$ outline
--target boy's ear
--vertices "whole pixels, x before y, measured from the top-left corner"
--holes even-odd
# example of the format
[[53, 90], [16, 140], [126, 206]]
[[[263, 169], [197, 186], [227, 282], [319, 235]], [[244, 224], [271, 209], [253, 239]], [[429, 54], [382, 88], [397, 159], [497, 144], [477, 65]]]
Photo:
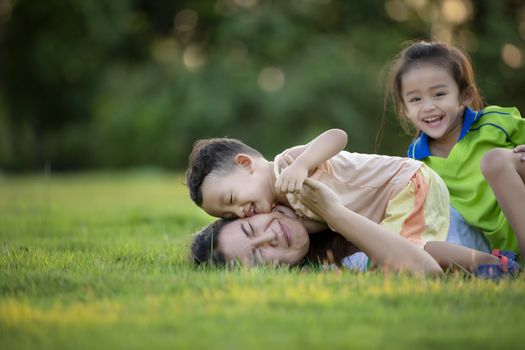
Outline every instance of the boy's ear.
[[253, 167], [253, 163], [254, 161], [252, 157], [247, 154], [241, 153], [240, 153], [235, 156], [235, 164], [247, 170], [252, 171]]

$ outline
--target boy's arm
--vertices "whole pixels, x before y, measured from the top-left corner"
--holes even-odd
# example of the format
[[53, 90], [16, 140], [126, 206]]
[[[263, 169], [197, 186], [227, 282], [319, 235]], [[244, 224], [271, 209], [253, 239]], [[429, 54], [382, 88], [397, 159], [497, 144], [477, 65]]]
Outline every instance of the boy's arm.
[[288, 165], [277, 178], [275, 186], [277, 192], [285, 193], [286, 192], [296, 192], [300, 190], [304, 181], [308, 175], [308, 172], [323, 162], [331, 158], [345, 148], [347, 141], [347, 135], [345, 131], [338, 129], [330, 129], [317, 137], [309, 143], [303, 148], [294, 148], [290, 151], [299, 154], [295, 158], [293, 153], [289, 155], [293, 158], [288, 160]]

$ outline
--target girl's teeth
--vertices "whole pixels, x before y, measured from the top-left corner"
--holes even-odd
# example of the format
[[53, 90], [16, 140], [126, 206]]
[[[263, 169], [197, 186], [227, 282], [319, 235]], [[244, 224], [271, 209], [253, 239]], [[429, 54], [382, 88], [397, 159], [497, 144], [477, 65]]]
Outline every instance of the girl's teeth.
[[431, 118], [425, 119], [425, 122], [430, 123], [440, 120], [443, 117], [439, 116], [435, 116], [437, 117], [433, 117]]

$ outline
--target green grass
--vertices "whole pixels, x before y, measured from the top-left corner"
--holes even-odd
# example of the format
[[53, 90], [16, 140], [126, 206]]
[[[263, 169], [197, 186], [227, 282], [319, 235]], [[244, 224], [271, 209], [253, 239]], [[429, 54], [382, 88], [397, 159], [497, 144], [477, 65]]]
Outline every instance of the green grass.
[[212, 220], [190, 203], [181, 177], [160, 173], [56, 175], [0, 178], [0, 349], [139, 349], [148, 348], [181, 349], [347, 349], [352, 348], [413, 349], [516, 348], [525, 341], [525, 282], [523, 278], [499, 283], [468, 279], [456, 274], [441, 280], [413, 278], [405, 275], [357, 274], [346, 271], [304, 272], [273, 268], [217, 270], [193, 268], [187, 261], [188, 247], [193, 232]]

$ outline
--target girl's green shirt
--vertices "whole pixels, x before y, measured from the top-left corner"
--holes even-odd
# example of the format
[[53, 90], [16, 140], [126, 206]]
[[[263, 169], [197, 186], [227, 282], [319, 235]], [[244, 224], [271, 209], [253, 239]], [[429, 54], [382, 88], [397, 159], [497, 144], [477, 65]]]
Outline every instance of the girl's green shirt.
[[514, 149], [517, 145], [525, 144], [525, 120], [521, 118], [519, 111], [515, 108], [506, 108], [495, 106], [490, 106], [480, 111], [474, 111], [467, 109], [464, 116], [462, 131], [458, 141], [451, 151], [447, 158], [432, 156], [428, 147], [428, 136], [424, 134], [420, 135], [409, 148], [409, 157], [422, 160], [442, 177], [450, 192], [452, 206], [457, 209], [469, 224], [483, 231], [492, 248], [497, 248], [518, 252], [519, 250], [515, 234], [499, 206], [491, 188], [481, 173], [480, 166], [481, 159], [487, 151], [496, 148]]

